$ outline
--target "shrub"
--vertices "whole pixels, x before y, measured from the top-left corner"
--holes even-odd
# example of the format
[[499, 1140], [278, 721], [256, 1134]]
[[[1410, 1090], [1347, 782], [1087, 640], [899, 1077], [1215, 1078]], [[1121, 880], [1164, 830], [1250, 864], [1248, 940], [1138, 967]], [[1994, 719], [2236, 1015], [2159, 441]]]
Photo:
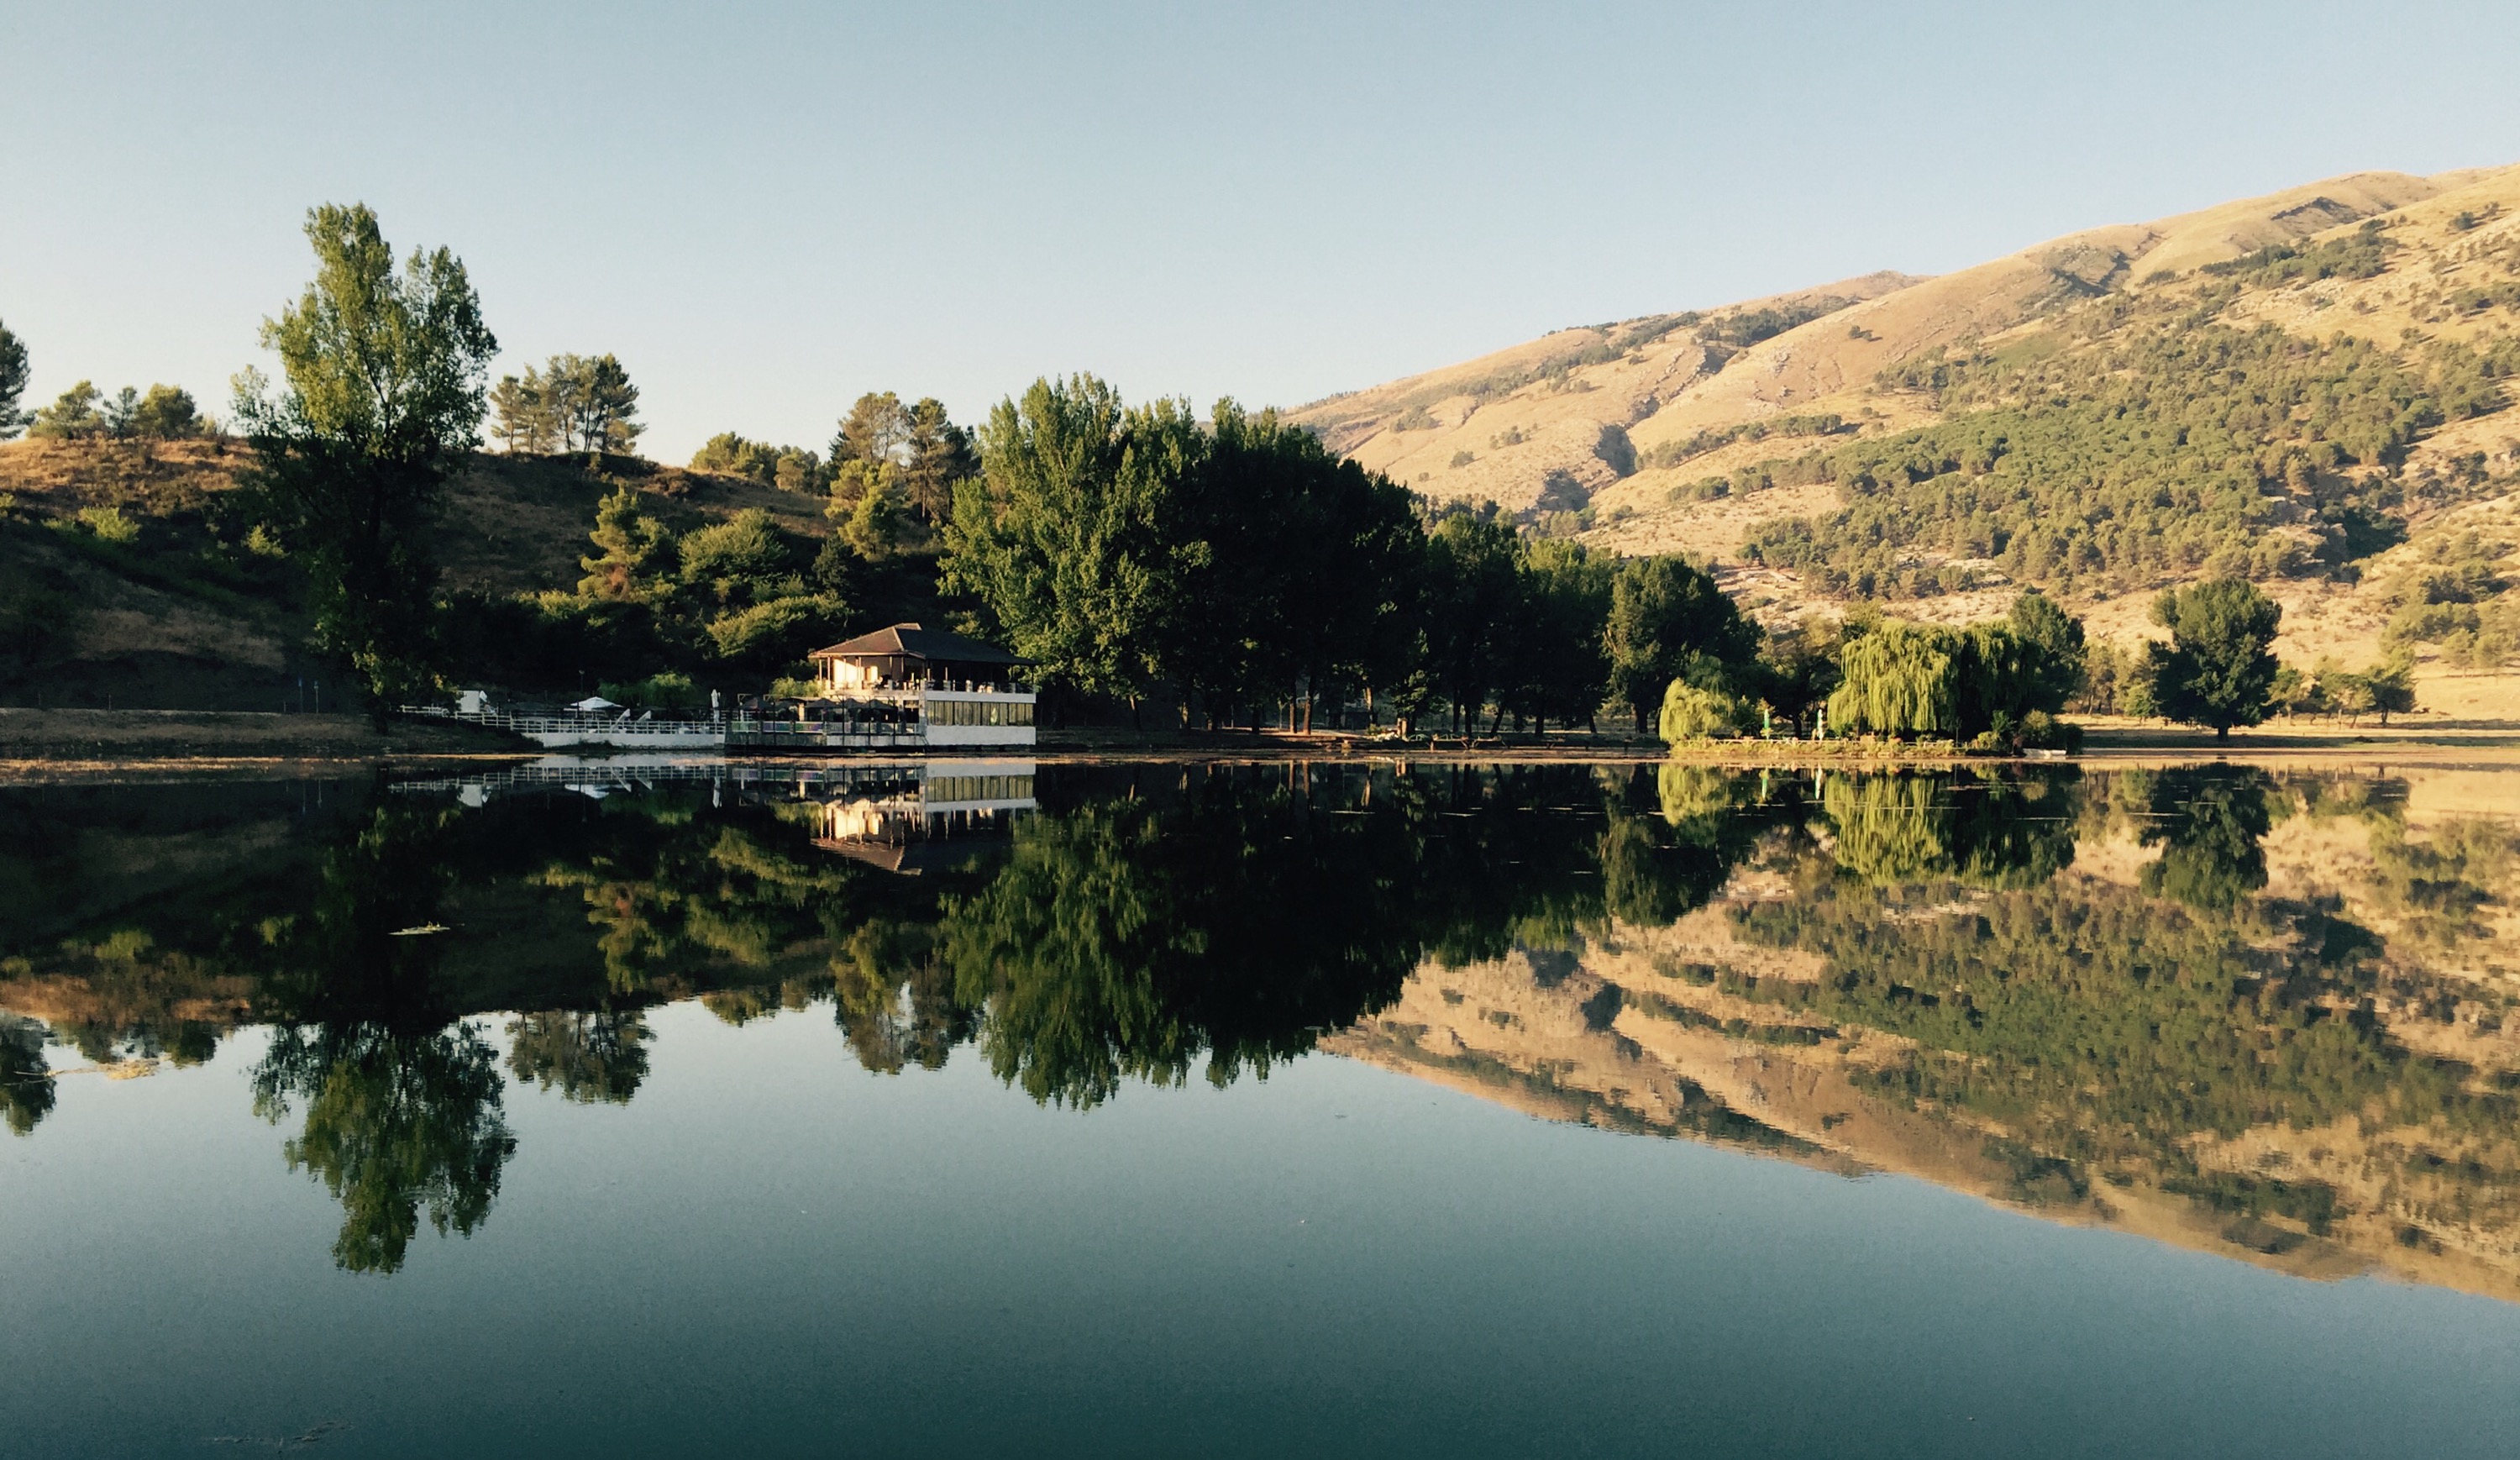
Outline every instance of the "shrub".
[[78, 522], [92, 534], [101, 540], [118, 544], [127, 544], [137, 540], [140, 531], [139, 525], [113, 506], [82, 508], [76, 516]]

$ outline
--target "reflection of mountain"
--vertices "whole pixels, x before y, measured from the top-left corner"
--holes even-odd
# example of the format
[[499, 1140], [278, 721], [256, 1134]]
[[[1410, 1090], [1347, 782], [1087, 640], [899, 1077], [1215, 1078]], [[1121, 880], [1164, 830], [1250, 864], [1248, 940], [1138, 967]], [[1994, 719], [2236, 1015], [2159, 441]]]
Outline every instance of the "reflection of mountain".
[[[967, 1044], [1031, 1098], [1090, 1109], [1139, 1081], [1234, 1080], [1322, 1046], [1556, 1118], [1725, 1144], [1836, 1170], [1899, 1169], [2061, 1220], [2112, 1224], [2309, 1275], [2367, 1267], [2520, 1298], [2520, 1146], [2512, 1136], [2520, 1043], [2507, 893], [2520, 874], [2520, 837], [2475, 811], [2487, 787], [2208, 767], [2079, 776], [2071, 769], [1741, 775], [1708, 767], [1057, 766], [1020, 778], [964, 766], [961, 781], [864, 764], [796, 778], [562, 780], [334, 795], [327, 809], [246, 789], [225, 858], [212, 798], [153, 801], [153, 787], [51, 799], [0, 794], [0, 821], [49, 836], [0, 840], [1, 1011], [0, 1041], [0, 1117], [23, 1135], [52, 1109], [55, 1044], [116, 1072], [205, 1059], [243, 1022], [276, 1027], [256, 1087], [294, 1163], [339, 1197], [345, 1264], [391, 1268], [422, 1222], [468, 1232], [486, 1217], [512, 1148], [502, 1110], [513, 1080], [594, 1106], [634, 1103], [650, 1071], [649, 1005], [695, 996], [731, 1023], [825, 1005], [866, 1070], [937, 1068]], [[829, 849], [834, 835], [988, 847], [905, 878]], [[477, 1019], [504, 1013], [506, 1074]], [[73, 849], [68, 877], [28, 848]]]
[[[2268, 879], [2254, 839], [2229, 833], [2267, 820], [2234, 800], [2288, 798], [2262, 775], [2245, 771], [2191, 781], [2132, 779], [2113, 788], [2137, 823], [2118, 831], [2104, 798], [2081, 810], [2086, 836], [2163, 842], [2154, 808], [2178, 799], [2169, 850], [2187, 853], [2175, 880], [2148, 873], [2139, 888], [2070, 870], [2024, 885], [1966, 886], [1958, 859], [1942, 880], [1878, 883], [1880, 830], [1854, 836], [1837, 798], [1835, 854], [1776, 844], [1764, 874], [1739, 874], [1725, 900], [1665, 927], [1617, 925], [1576, 955], [1529, 955], [1466, 968], [1421, 965], [1393, 1005], [1327, 1047], [1552, 1118], [1661, 1134], [1694, 1134], [1819, 1163], [1902, 1171], [2058, 1220], [2118, 1227], [2306, 1275], [2336, 1276], [2376, 1266], [2413, 1279], [2520, 1299], [2520, 1141], [2498, 1011], [2509, 999], [2402, 955], [2320, 900], [2232, 905], [2218, 890], [2192, 907], [2145, 891], [2170, 880], [2199, 890]], [[2461, 822], [2431, 838], [2432, 904], [2472, 901], [2479, 828]], [[2386, 865], [2406, 834], [2385, 816], [2371, 840], [2383, 867], [2374, 903], [2391, 900]], [[1895, 787], [1873, 787], [1864, 799], [1913, 820], [1912, 798]]]

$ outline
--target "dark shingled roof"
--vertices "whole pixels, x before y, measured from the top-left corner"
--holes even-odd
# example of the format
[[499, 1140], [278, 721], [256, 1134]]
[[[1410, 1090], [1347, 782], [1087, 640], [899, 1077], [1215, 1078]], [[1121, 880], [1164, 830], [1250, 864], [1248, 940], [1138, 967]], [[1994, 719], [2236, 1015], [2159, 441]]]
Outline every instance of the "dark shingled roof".
[[899, 657], [940, 662], [1009, 664], [1020, 663], [1018, 657], [995, 646], [950, 631], [926, 629], [917, 622], [898, 623], [832, 646], [813, 651], [811, 659], [877, 657]]

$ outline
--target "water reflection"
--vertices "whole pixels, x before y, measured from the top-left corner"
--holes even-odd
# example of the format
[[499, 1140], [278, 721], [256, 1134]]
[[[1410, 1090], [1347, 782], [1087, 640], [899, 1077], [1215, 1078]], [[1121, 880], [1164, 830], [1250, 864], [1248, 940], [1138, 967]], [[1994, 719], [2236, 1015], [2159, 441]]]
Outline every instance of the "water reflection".
[[272, 1027], [252, 1079], [256, 1111], [287, 1129], [282, 1155], [342, 1204], [341, 1266], [392, 1271], [421, 1228], [469, 1234], [488, 1218], [517, 1143], [504, 1115], [512, 1082], [590, 1105], [631, 1105], [650, 1073], [650, 1006], [694, 997], [732, 1024], [828, 1006], [855, 1061], [878, 1074], [940, 1066], [968, 1045], [1008, 1084], [1044, 1103], [1091, 1110], [1139, 1082], [1229, 1082], [1324, 1048], [1559, 1118], [1729, 1144], [1841, 1170], [1899, 1168], [2066, 1221], [2107, 1222], [2312, 1275], [2368, 1266], [2520, 1297], [2520, 1181], [2501, 919], [2520, 845], [2501, 819], [2416, 812], [2407, 780], [2209, 766], [2086, 775], [2065, 766], [1929, 772], [1737, 772], [1703, 766], [853, 767], [807, 773], [560, 770], [449, 784], [22, 793], [0, 798], [0, 887], [10, 898], [0, 986], [0, 1117], [24, 1136], [53, 1107], [59, 1049], [112, 1072], [208, 1059], [225, 1030]]

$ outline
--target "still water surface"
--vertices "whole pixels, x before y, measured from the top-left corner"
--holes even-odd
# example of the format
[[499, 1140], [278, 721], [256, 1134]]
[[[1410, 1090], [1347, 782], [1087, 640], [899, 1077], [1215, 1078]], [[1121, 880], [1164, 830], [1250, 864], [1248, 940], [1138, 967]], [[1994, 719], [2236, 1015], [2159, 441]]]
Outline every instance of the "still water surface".
[[0, 1453], [189, 1454], [305, 1445], [320, 1454], [2510, 1454], [2520, 1431], [2520, 1021], [2508, 1027], [2520, 775], [2272, 773], [2252, 768], [1792, 776], [1676, 767], [937, 766], [527, 773], [462, 783], [120, 786], [0, 791]]

